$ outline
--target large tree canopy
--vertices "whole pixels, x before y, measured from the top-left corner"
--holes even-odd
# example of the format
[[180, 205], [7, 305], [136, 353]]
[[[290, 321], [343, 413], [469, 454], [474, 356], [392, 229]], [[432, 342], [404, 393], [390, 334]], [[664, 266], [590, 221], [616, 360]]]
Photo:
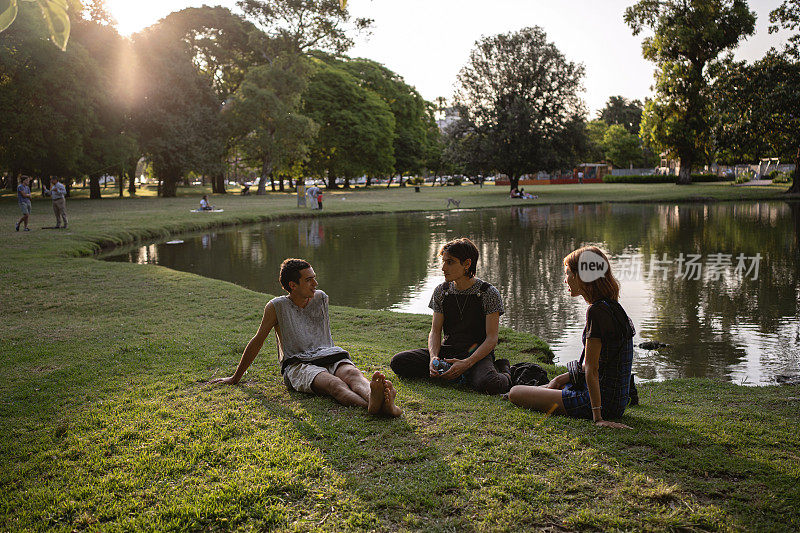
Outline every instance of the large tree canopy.
[[538, 26], [485, 38], [476, 43], [468, 64], [459, 72], [456, 99], [461, 119], [465, 124], [463, 137], [471, 146], [470, 153], [482, 159], [479, 166], [485, 171], [497, 170], [509, 176], [512, 189], [518, 185], [519, 177], [524, 173], [573, 165], [585, 135], [584, 122], [585, 110], [579, 94], [584, 73], [583, 66], [567, 60]]
[[306, 60], [294, 54], [287, 53], [270, 64], [253, 67], [248, 71], [244, 81], [227, 106], [226, 114], [232, 130], [239, 138], [239, 144], [248, 160], [262, 169], [257, 192], [263, 195], [266, 191], [266, 181], [274, 170], [285, 168], [305, 158], [310, 143], [319, 128], [312, 120], [300, 113], [301, 95], [307, 85], [308, 66]]
[[160, 194], [174, 197], [178, 181], [190, 170], [212, 171], [224, 161], [225, 142], [220, 116], [220, 103], [209, 78], [198, 72], [193, 62], [194, 56], [193, 50], [183, 42], [175, 40], [176, 30], [165, 20], [136, 36], [134, 43], [139, 63], [138, 78], [140, 99], [135, 110], [135, 123], [143, 149], [153, 164], [156, 174], [163, 183]]
[[373, 91], [361, 86], [357, 79], [338, 68], [325, 64], [319, 61], [304, 95], [303, 113], [321, 126], [311, 150], [310, 169], [321, 176], [327, 176], [328, 188], [336, 188], [335, 178], [344, 178], [347, 186], [350, 179], [364, 174], [373, 176], [388, 175], [393, 171], [394, 161], [393, 150], [395, 119], [388, 105]]
[[395, 119], [395, 138], [393, 147], [395, 171], [401, 174], [421, 172], [424, 168], [428, 139], [428, 130], [429, 120], [426, 102], [414, 88], [405, 83], [402, 77], [377, 62], [366, 59], [339, 60], [336, 65], [362, 82], [363, 86], [370, 89], [379, 95], [389, 107]]
[[37, 6], [23, 2], [14, 24], [0, 35], [0, 168], [9, 172], [14, 180], [19, 171], [42, 177], [53, 175], [64, 177], [77, 177], [84, 170], [87, 139], [97, 125], [97, 99], [102, 88], [102, 74], [97, 64], [82, 46], [75, 44], [64, 53], [40, 38], [48, 32]]
[[638, 100], [629, 100], [622, 96], [611, 96], [603, 109], [599, 112], [599, 118], [609, 125], [621, 125], [630, 133], [638, 135], [640, 130], [640, 124], [643, 110], [642, 103]]
[[713, 64], [721, 53], [736, 46], [742, 38], [754, 33], [755, 15], [749, 10], [745, 0], [642, 0], [625, 10], [625, 19], [636, 35], [648, 27], [655, 35], [644, 38], [642, 46], [644, 57], [657, 65], [656, 96], [646, 104], [642, 130], [651, 145], [674, 153], [680, 160], [679, 184], [691, 184], [691, 169], [696, 162], [710, 156], [710, 119], [711, 111], [709, 66]]

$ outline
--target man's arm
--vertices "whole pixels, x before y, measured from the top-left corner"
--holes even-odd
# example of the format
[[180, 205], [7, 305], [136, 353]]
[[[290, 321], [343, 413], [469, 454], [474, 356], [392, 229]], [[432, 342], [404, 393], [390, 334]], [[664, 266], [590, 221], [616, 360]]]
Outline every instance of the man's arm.
[[238, 383], [258, 354], [272, 328], [277, 325], [277, 315], [273, 304], [271, 302], [266, 305], [261, 323], [257, 332], [247, 345], [234, 375], [226, 378], [217, 378], [211, 381], [211, 383], [221, 383], [234, 384]]
[[464, 373], [481, 360], [491, 353], [498, 343], [499, 335], [499, 312], [495, 312], [486, 315], [486, 338], [482, 344], [467, 358], [462, 360], [458, 359], [447, 359], [446, 361], [452, 364], [451, 368], [441, 376], [446, 379], [455, 379]]

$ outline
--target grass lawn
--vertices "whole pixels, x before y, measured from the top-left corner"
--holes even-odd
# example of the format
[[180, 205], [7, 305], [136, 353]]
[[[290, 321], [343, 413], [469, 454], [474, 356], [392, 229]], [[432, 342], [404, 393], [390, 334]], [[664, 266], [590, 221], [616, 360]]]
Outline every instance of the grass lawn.
[[[800, 528], [800, 386], [750, 388], [704, 380], [679, 380], [640, 386], [642, 406], [629, 409], [623, 419], [634, 431], [603, 430], [585, 422], [522, 411], [499, 399], [423, 383], [397, 381], [387, 366], [392, 353], [425, 344], [428, 317], [332, 307], [333, 339], [350, 351], [362, 371], [384, 370], [396, 384], [405, 415], [396, 421], [369, 417], [363, 410], [339, 407], [330, 400], [286, 392], [280, 377], [274, 340], [270, 339], [239, 387], [210, 387], [207, 379], [232, 373], [269, 297], [225, 282], [154, 266], [99, 261], [87, 255], [101, 245], [164, 236], [173, 232], [287, 216], [320, 216], [297, 208], [290, 194], [270, 194], [265, 197], [215, 196], [211, 199], [224, 213], [190, 213], [200, 198], [189, 194], [175, 199], [68, 200], [69, 230], [40, 230], [54, 223], [48, 200], [35, 200], [31, 232], [13, 232], [18, 213], [14, 197], [0, 199], [0, 445], [0, 530], [281, 530], [320, 531], [725, 530], [789, 531]], [[521, 204], [507, 198], [505, 187], [473, 187], [325, 193], [325, 214], [444, 208], [448, 197], [460, 198], [462, 208]], [[541, 186], [537, 203], [582, 201], [783, 198], [784, 187], [736, 188], [723, 184], [625, 185]], [[547, 360], [548, 348], [535, 337], [503, 329], [497, 355], [515, 360]]]

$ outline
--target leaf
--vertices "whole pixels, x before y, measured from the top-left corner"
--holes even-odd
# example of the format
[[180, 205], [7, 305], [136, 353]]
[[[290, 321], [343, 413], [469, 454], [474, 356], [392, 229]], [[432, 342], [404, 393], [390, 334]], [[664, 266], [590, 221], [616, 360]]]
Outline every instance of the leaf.
[[4, 31], [16, 18], [18, 10], [17, 0], [0, 0], [0, 6], [6, 5], [4, 7], [0, 7], [0, 32]]
[[340, 0], [340, 7], [343, 11], [346, 8], [347, 0]]
[[51, 40], [63, 51], [66, 47], [70, 33], [70, 21], [67, 13], [65, 0], [39, 0], [38, 2], [49, 31]]

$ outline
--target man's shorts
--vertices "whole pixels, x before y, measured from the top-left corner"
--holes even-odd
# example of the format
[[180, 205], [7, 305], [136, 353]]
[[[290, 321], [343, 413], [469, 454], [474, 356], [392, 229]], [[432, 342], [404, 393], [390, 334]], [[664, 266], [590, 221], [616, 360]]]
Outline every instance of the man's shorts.
[[313, 364], [303, 363], [292, 364], [285, 369], [283, 373], [284, 380], [296, 391], [313, 394], [314, 392], [311, 387], [312, 383], [318, 374], [323, 372], [327, 372], [333, 375], [338, 368], [343, 364], [355, 364], [349, 359], [346, 358], [324, 366], [318, 366]]
[[31, 204], [28, 200], [28, 202], [19, 202], [19, 206], [23, 215], [30, 215], [31, 213]]

